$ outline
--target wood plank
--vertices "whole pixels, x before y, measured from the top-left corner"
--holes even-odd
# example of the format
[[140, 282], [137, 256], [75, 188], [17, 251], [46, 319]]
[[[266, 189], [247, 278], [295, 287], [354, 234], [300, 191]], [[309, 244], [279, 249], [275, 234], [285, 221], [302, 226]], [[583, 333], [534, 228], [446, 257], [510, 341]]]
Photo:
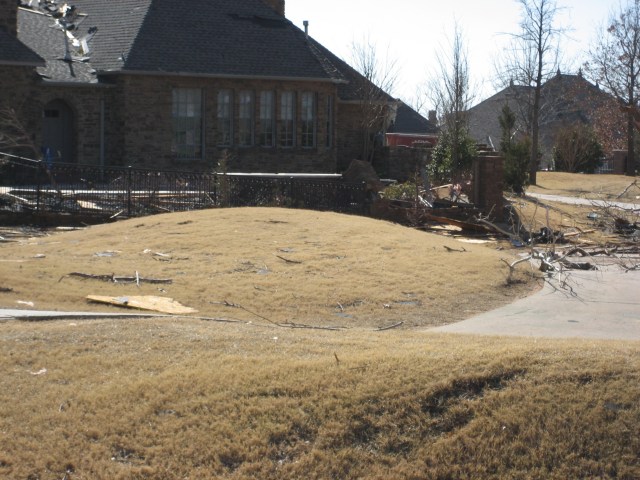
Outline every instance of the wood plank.
[[174, 300], [168, 297], [150, 296], [124, 296], [114, 297], [110, 296], [90, 295], [85, 298], [90, 301], [114, 305], [129, 308], [140, 309], [172, 314], [184, 314], [198, 312], [195, 309], [185, 306]]

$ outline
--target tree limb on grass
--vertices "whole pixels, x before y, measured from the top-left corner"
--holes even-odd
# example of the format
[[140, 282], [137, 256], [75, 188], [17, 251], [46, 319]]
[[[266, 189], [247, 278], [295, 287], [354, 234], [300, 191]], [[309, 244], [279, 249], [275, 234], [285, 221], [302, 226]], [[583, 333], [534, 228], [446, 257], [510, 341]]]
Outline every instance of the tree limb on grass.
[[383, 327], [380, 327], [374, 330], [377, 331], [377, 332], [389, 330], [399, 327], [405, 323], [402, 321], [395, 324]]
[[61, 277], [58, 282], [62, 281], [65, 277], [78, 277], [86, 279], [91, 279], [117, 283], [136, 283], [139, 287], [139, 283], [162, 284], [171, 284], [173, 279], [166, 279], [146, 278], [140, 277], [137, 271], [135, 276], [116, 276], [115, 274], [107, 275], [102, 275], [90, 274], [79, 272], [72, 272]]

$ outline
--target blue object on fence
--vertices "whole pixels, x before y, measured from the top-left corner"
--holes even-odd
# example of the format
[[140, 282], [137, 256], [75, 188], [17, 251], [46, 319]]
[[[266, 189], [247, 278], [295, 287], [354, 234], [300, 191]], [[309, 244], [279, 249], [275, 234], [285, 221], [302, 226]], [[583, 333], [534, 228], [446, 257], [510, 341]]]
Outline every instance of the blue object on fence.
[[43, 160], [48, 168], [52, 167], [54, 157], [52, 148], [51, 147], [43, 146], [41, 149], [43, 157]]

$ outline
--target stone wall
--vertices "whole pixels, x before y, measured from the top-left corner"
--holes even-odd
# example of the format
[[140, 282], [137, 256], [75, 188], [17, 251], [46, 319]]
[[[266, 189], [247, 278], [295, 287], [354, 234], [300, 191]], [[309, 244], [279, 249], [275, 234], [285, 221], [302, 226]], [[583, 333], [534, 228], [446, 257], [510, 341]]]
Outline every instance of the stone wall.
[[380, 177], [387, 179], [394, 179], [401, 183], [411, 180], [419, 169], [427, 165], [431, 157], [431, 149], [399, 147], [384, 147], [379, 150], [374, 158], [373, 166]]
[[[327, 126], [326, 98], [333, 95], [335, 116], [335, 85], [327, 83], [267, 81], [138, 76], [123, 77], [117, 79], [117, 96], [115, 103], [118, 113], [113, 116], [109, 129], [114, 132], [111, 140], [121, 146], [112, 161], [116, 163], [163, 169], [211, 170], [216, 168], [223, 157], [228, 158], [227, 171], [260, 172], [276, 172], [332, 173], [336, 171], [336, 151], [335, 140], [330, 148], [326, 146]], [[283, 91], [294, 91], [297, 95], [297, 110], [299, 116], [301, 92], [316, 92], [317, 103], [316, 116], [316, 147], [308, 148], [299, 146], [287, 147], [237, 146], [237, 139], [232, 146], [217, 146], [216, 141], [217, 92], [221, 89], [228, 89], [233, 92], [234, 110], [234, 132], [238, 132], [238, 91], [249, 90], [254, 93], [255, 118], [258, 116], [258, 92], [267, 90], [276, 92], [276, 96]], [[174, 88], [201, 88], [204, 100], [204, 139], [205, 151], [201, 160], [179, 160], [171, 153], [172, 141], [172, 92]], [[298, 145], [301, 134], [301, 122], [296, 122]], [[276, 118], [278, 118], [280, 105], [276, 99]]]
[[[53, 100], [61, 100], [73, 111], [74, 151], [71, 160], [80, 163], [99, 164], [101, 157], [101, 129], [102, 107], [105, 106], [105, 117], [107, 107], [110, 103], [111, 89], [97, 86], [50, 86], [42, 82], [32, 67], [12, 67], [2, 66], [0, 70], [0, 106], [14, 109], [21, 123], [30, 134], [34, 147], [40, 149], [42, 142], [42, 119], [44, 107]], [[40, 152], [22, 151], [24, 155], [31, 157], [38, 156]], [[2, 88], [3, 85], [10, 85], [11, 89]], [[105, 157], [114, 152], [105, 151]]]

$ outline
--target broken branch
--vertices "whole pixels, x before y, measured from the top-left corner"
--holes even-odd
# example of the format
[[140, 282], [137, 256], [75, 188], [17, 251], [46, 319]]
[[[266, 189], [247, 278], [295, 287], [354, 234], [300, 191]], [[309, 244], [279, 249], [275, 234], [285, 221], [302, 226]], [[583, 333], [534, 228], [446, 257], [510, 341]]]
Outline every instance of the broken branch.
[[276, 255], [276, 257], [286, 262], [287, 263], [297, 264], [301, 264], [303, 262], [299, 261], [288, 259], [279, 255]]
[[139, 276], [137, 271], [135, 276], [117, 276], [113, 274], [109, 275], [102, 275], [90, 274], [79, 272], [72, 272], [61, 277], [59, 282], [68, 277], [77, 277], [104, 281], [116, 283], [136, 283], [139, 287], [139, 283], [164, 284], [171, 284], [173, 279], [167, 279], [145, 278]]
[[375, 330], [376, 331], [384, 331], [396, 328], [404, 324], [404, 322], [402, 321], [395, 324], [388, 326], [384, 327], [380, 327]]

